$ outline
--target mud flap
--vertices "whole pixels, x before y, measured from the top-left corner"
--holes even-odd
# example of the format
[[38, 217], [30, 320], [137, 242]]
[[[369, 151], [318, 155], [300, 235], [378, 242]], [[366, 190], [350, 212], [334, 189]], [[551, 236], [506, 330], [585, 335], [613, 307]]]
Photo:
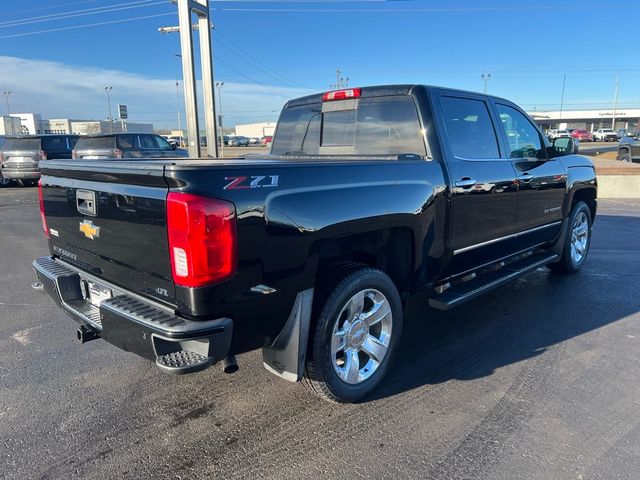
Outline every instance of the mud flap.
[[312, 288], [298, 293], [288, 320], [280, 333], [271, 345], [262, 349], [263, 363], [266, 369], [286, 380], [296, 382], [302, 379], [310, 326], [314, 289]]

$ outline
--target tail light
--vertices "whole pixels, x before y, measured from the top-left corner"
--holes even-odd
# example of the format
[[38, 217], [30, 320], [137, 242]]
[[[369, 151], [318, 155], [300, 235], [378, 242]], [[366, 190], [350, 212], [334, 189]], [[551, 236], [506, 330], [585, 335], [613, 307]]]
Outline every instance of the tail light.
[[237, 267], [237, 247], [235, 206], [230, 202], [184, 193], [170, 192], [167, 197], [167, 218], [168, 236], [173, 278], [176, 284], [188, 287], [199, 287], [221, 282], [235, 275]]
[[72, 159], [77, 159], [77, 152], [74, 148], [72, 151]]
[[45, 151], [41, 150], [38, 151], [38, 156], [39, 160], [47, 160], [47, 155]]
[[348, 89], [328, 92], [323, 95], [323, 102], [348, 99], [357, 98], [361, 97], [362, 89], [360, 88], [354, 88], [352, 89]]
[[41, 220], [44, 233], [47, 238], [50, 238], [50, 233], [47, 224], [44, 208], [42, 182], [40, 179], [38, 182], [38, 189], [39, 203]]
[[116, 159], [122, 159], [123, 157], [123, 151], [117, 148], [114, 149], [114, 154]]

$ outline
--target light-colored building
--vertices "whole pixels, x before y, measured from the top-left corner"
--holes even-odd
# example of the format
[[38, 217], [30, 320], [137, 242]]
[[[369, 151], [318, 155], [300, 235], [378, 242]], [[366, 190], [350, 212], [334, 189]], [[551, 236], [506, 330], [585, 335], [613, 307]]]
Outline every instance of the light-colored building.
[[250, 137], [248, 138], [269, 136], [273, 135], [276, 127], [276, 122], [263, 122], [261, 123], [248, 124], [240, 125], [236, 125], [235, 130], [235, 134], [241, 136]]
[[626, 129], [634, 129], [640, 126], [640, 109], [617, 109], [615, 112], [615, 125], [613, 125], [614, 113], [614, 109], [607, 109], [605, 110], [575, 110], [553, 111], [538, 111], [528, 112], [531, 117], [544, 129], [561, 129], [572, 128], [585, 129], [591, 131], [595, 131], [601, 128]]
[[120, 133], [124, 132], [135, 133], [153, 133], [154, 129], [153, 124], [139, 123], [126, 123], [123, 129], [123, 124], [119, 121], [115, 121], [110, 124], [109, 121], [71, 121], [71, 133], [82, 135], [93, 135], [111, 133]]
[[19, 118], [11, 116], [0, 116], [0, 135], [17, 135], [21, 133], [22, 125], [21, 121]]
[[72, 127], [72, 123], [79, 122], [84, 122], [89, 120], [59, 119], [50, 119], [44, 121], [45, 125], [44, 133], [51, 134], [69, 134], [73, 132]]
[[17, 113], [10, 116], [14, 117], [19, 118], [21, 122], [21, 133], [31, 135], [44, 133], [44, 128], [42, 117], [40, 114], [34, 113]]

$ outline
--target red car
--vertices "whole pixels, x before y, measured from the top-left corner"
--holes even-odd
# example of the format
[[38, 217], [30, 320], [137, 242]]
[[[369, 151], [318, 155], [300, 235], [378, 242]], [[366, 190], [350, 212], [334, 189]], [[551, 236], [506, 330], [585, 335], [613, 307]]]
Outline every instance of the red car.
[[261, 142], [261, 146], [263, 146], [270, 147], [272, 142], [273, 136], [266, 136], [262, 138]]
[[571, 135], [573, 138], [577, 138], [581, 141], [585, 141], [590, 142], [594, 141], [593, 136], [589, 131], [582, 129], [576, 129], [572, 131]]

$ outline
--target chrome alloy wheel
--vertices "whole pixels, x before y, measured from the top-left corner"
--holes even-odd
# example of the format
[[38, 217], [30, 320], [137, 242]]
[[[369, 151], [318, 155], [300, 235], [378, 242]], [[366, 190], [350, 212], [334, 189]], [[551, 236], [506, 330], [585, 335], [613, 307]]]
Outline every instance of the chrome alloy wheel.
[[340, 379], [348, 384], [358, 384], [368, 379], [379, 367], [385, 358], [390, 344], [393, 322], [391, 307], [385, 295], [374, 289], [365, 289], [355, 294], [347, 301], [334, 323], [331, 346], [331, 357], [334, 370]]
[[582, 261], [586, 254], [588, 242], [588, 234], [589, 228], [587, 216], [584, 212], [580, 212], [576, 217], [573, 223], [571, 234], [571, 258], [574, 264], [577, 265]]

